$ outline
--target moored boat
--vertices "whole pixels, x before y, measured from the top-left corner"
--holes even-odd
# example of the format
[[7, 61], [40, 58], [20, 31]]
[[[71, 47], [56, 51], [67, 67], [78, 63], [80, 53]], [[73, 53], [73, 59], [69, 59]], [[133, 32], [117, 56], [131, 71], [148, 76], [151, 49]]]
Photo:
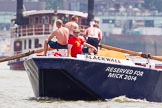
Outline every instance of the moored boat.
[[[11, 23], [11, 55], [19, 54], [25, 52], [30, 51], [28, 50], [42, 49], [44, 44], [44, 41], [50, 34], [55, 28], [54, 23], [56, 19], [62, 19], [63, 21], [63, 23], [65, 23], [70, 20], [73, 15], [74, 15], [78, 16], [79, 22], [78, 22], [81, 28], [84, 28], [85, 24], [86, 26], [87, 17], [87, 13], [80, 12], [78, 11], [60, 10], [39, 10], [23, 11], [23, 0], [17, 0], [17, 9], [17, 13], [16, 17], [12, 18]], [[9, 61], [10, 69], [19, 70], [24, 70], [23, 62], [28, 58], [27, 57], [16, 59]]]

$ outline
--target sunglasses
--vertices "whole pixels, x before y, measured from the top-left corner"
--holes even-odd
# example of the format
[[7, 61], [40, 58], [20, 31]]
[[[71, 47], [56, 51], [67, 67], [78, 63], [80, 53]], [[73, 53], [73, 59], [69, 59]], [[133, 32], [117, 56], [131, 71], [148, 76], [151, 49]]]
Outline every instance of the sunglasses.
[[81, 33], [79, 32], [73, 32], [76, 33]]

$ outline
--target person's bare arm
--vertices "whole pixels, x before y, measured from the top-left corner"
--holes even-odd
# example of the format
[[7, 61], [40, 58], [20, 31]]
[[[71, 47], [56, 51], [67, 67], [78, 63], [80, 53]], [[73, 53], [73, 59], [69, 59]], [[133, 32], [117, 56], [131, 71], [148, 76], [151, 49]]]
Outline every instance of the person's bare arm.
[[83, 35], [85, 40], [87, 40], [88, 32], [88, 30], [86, 28], [84, 35]]
[[102, 31], [100, 31], [98, 35], [99, 43], [101, 42], [102, 38]]
[[55, 31], [51, 33], [48, 39], [48, 42], [54, 37], [56, 33], [55, 32]]
[[70, 44], [68, 44], [68, 51], [67, 56], [70, 57], [71, 57], [71, 51], [72, 45]]
[[95, 52], [97, 52], [97, 49], [93, 46], [85, 42], [84, 41], [84, 46], [86, 46], [86, 47], [94, 49]]

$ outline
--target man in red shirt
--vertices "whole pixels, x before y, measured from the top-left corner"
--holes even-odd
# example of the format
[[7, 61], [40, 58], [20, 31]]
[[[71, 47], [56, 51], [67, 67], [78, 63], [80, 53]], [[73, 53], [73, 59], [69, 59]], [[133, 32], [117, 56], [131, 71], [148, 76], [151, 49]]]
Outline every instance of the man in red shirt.
[[93, 50], [92, 55], [93, 53], [93, 52], [97, 52], [97, 49], [93, 46], [85, 42], [80, 38], [79, 37], [80, 30], [78, 29], [74, 29], [73, 32], [73, 36], [70, 37], [68, 41], [68, 56], [71, 57], [77, 57], [77, 54], [82, 54], [82, 45], [86, 45], [85, 46], [93, 49]]

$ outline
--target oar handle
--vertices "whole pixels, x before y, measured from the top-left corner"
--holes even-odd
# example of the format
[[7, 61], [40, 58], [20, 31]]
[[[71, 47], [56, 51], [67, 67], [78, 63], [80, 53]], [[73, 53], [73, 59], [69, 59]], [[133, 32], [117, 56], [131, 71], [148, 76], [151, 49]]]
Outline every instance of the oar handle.
[[19, 54], [5, 58], [0, 59], [0, 62], [3, 62], [16, 59], [28, 56], [32, 54], [34, 54], [35, 51], [34, 50], [24, 53]]
[[[40, 53], [44, 51], [44, 49], [39, 49], [35, 50], [29, 51], [25, 53], [20, 53], [13, 56], [12, 56], [5, 58], [0, 59], [0, 62], [3, 62], [16, 59], [28, 56], [35, 53]], [[48, 48], [48, 51], [53, 50], [52, 48]]]

